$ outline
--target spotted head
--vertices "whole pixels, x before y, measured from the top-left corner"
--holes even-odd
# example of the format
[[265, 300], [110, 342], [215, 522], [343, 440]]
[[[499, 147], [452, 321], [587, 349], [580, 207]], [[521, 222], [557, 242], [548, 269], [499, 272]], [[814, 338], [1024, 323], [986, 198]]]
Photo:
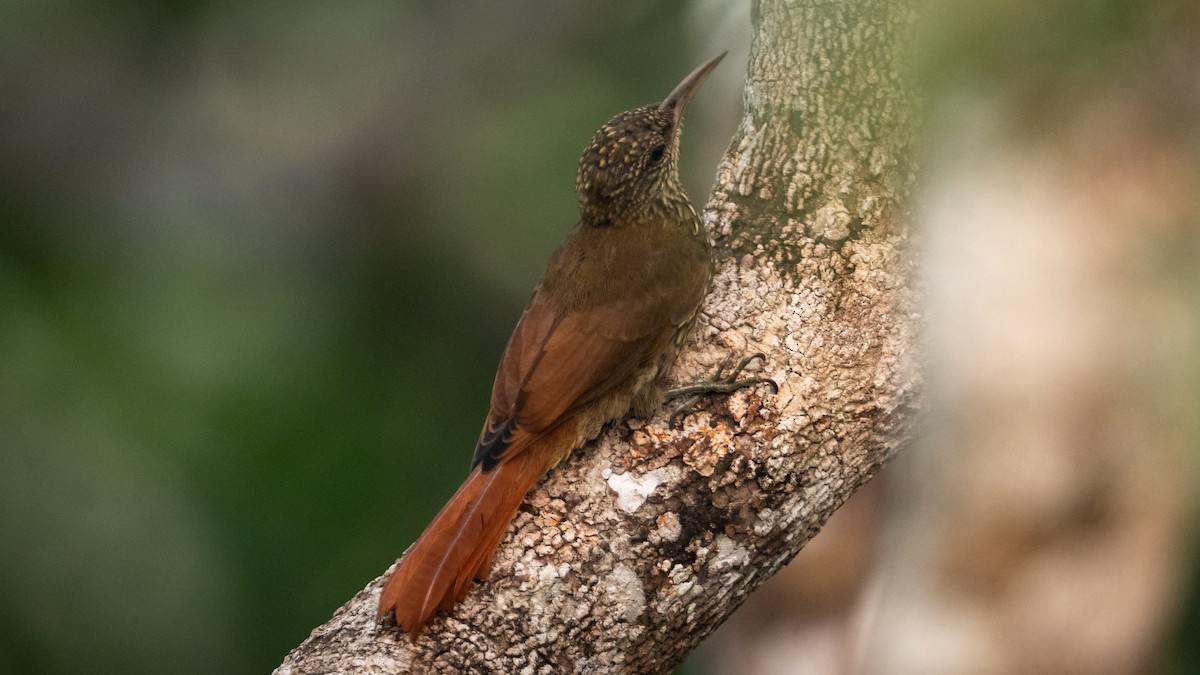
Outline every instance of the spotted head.
[[703, 81], [726, 54], [722, 53], [693, 70], [663, 101], [618, 114], [598, 130], [580, 159], [576, 184], [579, 195], [581, 213], [585, 220], [596, 225], [605, 225], [617, 220], [620, 214], [657, 202], [688, 201], [678, 176], [678, 155], [681, 124], [684, 111]]

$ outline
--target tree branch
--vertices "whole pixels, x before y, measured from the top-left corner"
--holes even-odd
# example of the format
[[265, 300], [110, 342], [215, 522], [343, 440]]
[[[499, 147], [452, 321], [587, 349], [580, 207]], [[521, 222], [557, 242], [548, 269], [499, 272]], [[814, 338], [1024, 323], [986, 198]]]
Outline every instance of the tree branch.
[[892, 69], [906, 19], [892, 3], [761, 2], [754, 5], [755, 34], [746, 89], [746, 114], [722, 166], [705, 218], [718, 250], [717, 274], [696, 330], [675, 368], [674, 379], [683, 382], [711, 372], [725, 357], [761, 351], [769, 355], [763, 372], [781, 385], [777, 396], [761, 387], [704, 402], [679, 431], [668, 428], [666, 413], [616, 426], [558, 468], [530, 493], [499, 551], [492, 580], [478, 585], [450, 615], [436, 619], [416, 641], [373, 622], [381, 578], [356, 595], [285, 659], [277, 672], [667, 672], [734, 610], [752, 590], [795, 555], [832, 513], [889, 458], [907, 434], [918, 389], [909, 360], [914, 343], [906, 225], [899, 199], [909, 180], [901, 161], [907, 145], [903, 97]]

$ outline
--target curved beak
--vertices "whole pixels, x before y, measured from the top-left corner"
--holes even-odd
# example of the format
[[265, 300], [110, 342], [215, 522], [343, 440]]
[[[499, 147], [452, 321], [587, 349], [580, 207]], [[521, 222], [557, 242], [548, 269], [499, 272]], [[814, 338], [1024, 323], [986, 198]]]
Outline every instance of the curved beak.
[[662, 102], [659, 106], [660, 111], [672, 114], [676, 124], [682, 117], [685, 109], [692, 98], [706, 78], [725, 56], [727, 52], [722, 53], [700, 65], [684, 78]]

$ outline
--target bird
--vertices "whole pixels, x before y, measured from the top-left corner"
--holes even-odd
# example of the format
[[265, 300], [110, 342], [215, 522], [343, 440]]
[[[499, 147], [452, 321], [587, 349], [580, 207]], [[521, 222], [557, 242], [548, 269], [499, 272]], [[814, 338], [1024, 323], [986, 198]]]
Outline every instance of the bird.
[[612, 422], [633, 413], [645, 418], [664, 402], [666, 374], [691, 329], [714, 272], [711, 242], [679, 178], [679, 145], [683, 114], [696, 92], [724, 56], [725, 52], [696, 67], [661, 101], [615, 115], [596, 132], [579, 160], [575, 187], [579, 203], [579, 221], [552, 255], [504, 350], [494, 380], [489, 410], [474, 452], [468, 477], [393, 569], [380, 594], [377, 623], [392, 615], [398, 628], [415, 638], [438, 611], [448, 612], [467, 595], [474, 579], [487, 580], [495, 553], [527, 492], [549, 471]]

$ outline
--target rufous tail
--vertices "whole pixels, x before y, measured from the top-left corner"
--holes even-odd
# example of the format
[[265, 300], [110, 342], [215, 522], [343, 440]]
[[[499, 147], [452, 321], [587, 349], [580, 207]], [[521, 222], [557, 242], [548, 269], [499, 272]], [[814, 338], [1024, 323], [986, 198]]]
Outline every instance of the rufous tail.
[[525, 495], [549, 467], [540, 452], [522, 452], [485, 473], [476, 467], [449, 501], [405, 554], [386, 583], [381, 594], [377, 618], [381, 620], [394, 609], [397, 626], [416, 637], [437, 609], [448, 610], [466, 594], [473, 578], [485, 578], [494, 553]]

